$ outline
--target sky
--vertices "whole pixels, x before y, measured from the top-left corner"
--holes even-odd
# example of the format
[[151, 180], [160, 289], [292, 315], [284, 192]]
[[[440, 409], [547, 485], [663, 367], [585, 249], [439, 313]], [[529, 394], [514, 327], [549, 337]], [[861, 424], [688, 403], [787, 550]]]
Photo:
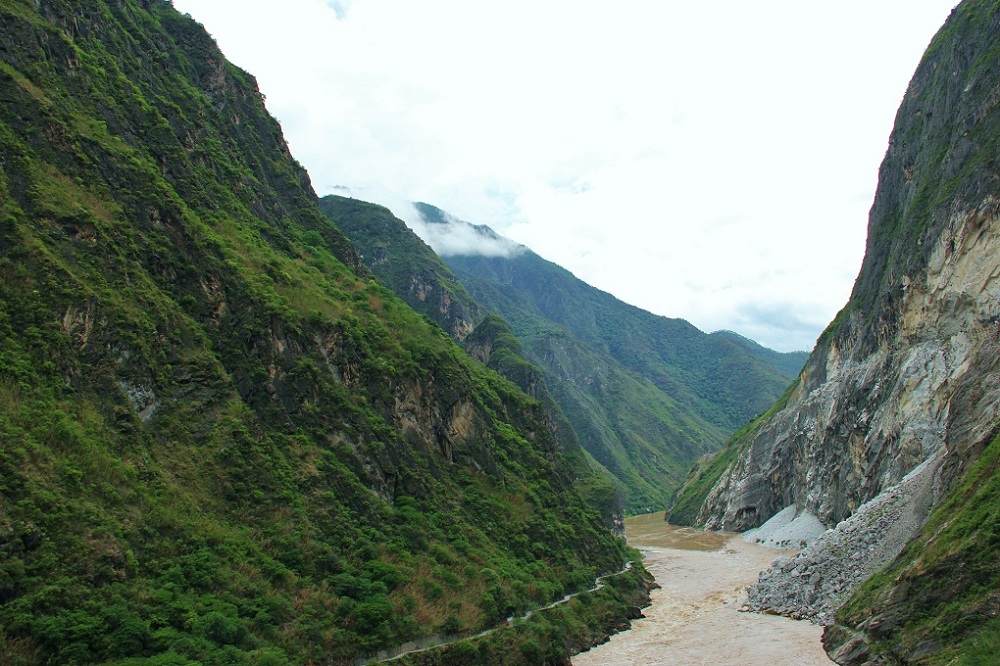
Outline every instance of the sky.
[[[863, 257], [868, 217], [894, 116], [923, 52], [956, 0], [843, 0], [834, 4], [785, 0], [686, 2], [671, 0], [504, 0], [173, 0], [174, 6], [204, 24], [230, 60], [254, 75], [295, 156], [308, 170], [318, 195], [340, 194], [384, 204], [419, 231], [411, 201], [428, 202], [467, 222], [486, 225], [626, 302], [661, 315], [686, 319], [705, 332], [730, 329], [779, 351], [811, 350], [819, 334], [847, 302]], [[462, 243], [424, 238], [440, 251], [461, 251]]]

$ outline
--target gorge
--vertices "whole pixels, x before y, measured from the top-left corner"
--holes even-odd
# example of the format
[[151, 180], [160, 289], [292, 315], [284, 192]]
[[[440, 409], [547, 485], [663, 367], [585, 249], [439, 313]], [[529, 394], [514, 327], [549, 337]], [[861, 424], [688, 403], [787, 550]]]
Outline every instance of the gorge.
[[[755, 529], [790, 549], [743, 592], [770, 555], [746, 543], [703, 555], [723, 584], [706, 596], [746, 605], [748, 619], [816, 637], [838, 665], [990, 663], [1000, 642], [1000, 229], [1000, 1], [962, 0], [929, 46], [898, 111], [870, 216], [865, 257], [849, 302], [809, 354], [780, 354], [730, 332], [703, 333], [684, 320], [655, 316], [595, 289], [525, 247], [501, 256], [437, 254], [384, 207], [336, 195], [318, 197], [251, 74], [228, 62], [204, 27], [165, 0], [0, 0], [0, 664], [125, 666], [355, 664], [380, 656], [405, 665], [593, 663], [584, 651], [627, 629], [649, 603], [685, 580], [663, 559], [643, 559], [621, 536], [624, 516], [665, 509], [670, 522], [732, 532]], [[425, 221], [509, 243], [488, 227], [469, 225], [429, 204], [416, 204]], [[655, 658], [656, 641], [690, 630], [659, 617], [668, 627], [632, 663]], [[710, 575], [688, 558], [688, 578]]]

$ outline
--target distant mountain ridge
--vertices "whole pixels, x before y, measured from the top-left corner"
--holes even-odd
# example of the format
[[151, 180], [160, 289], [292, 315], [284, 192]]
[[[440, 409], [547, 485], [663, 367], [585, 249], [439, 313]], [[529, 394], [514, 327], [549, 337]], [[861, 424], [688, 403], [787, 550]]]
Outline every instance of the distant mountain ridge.
[[[682, 320], [671, 320], [642, 311], [590, 286], [525, 247], [517, 245], [486, 226], [466, 223], [431, 205], [418, 202], [416, 209], [446, 255], [429, 258], [427, 245], [385, 209], [333, 196], [322, 199], [323, 210], [350, 237], [366, 266], [409, 303], [454, 334], [455, 326], [441, 302], [461, 303], [461, 311], [469, 314], [462, 328], [475, 322], [475, 312], [493, 311], [509, 321], [525, 359], [540, 371], [547, 394], [552, 396], [574, 433], [562, 433], [579, 441], [597, 466], [619, 481], [625, 492], [625, 508], [631, 512], [660, 509], [683, 478], [684, 471], [695, 459], [718, 448], [728, 434], [775, 399], [795, 375], [791, 367], [805, 356], [779, 354], [734, 334], [707, 335]], [[461, 236], [462, 243], [448, 243], [448, 234]], [[617, 322], [624, 322], [620, 336], [613, 333]], [[483, 257], [481, 242], [491, 244]], [[441, 263], [451, 270], [442, 275]], [[692, 353], [704, 357], [700, 360], [689, 358]], [[428, 299], [422, 294], [441, 294]]]
[[714, 337], [727, 339], [743, 347], [753, 355], [779, 370], [785, 375], [793, 378], [798, 375], [809, 356], [809, 352], [805, 351], [781, 352], [768, 348], [744, 336], [729, 330], [719, 330], [709, 334]]
[[[681, 402], [698, 406], [705, 419], [724, 430], [734, 430], [771, 403], [797, 375], [797, 370], [785, 373], [771, 364], [792, 367], [806, 356], [800, 353], [784, 354], [768, 350], [745, 338], [731, 334], [707, 335], [683, 319], [663, 317], [625, 303], [610, 294], [586, 284], [571, 273], [526, 248], [510, 257], [484, 256], [480, 254], [448, 254], [441, 257], [480, 304], [506, 315], [516, 330], [536, 316], [548, 321], [611, 356], [625, 367], [642, 375]], [[473, 226], [484, 234], [499, 235], [489, 227]], [[433, 207], [422, 203], [419, 209], [424, 217]]]

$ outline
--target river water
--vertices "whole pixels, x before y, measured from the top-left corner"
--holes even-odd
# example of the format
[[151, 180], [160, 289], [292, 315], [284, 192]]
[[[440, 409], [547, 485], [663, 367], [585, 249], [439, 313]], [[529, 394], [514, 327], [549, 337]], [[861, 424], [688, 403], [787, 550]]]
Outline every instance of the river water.
[[634, 621], [632, 629], [613, 636], [609, 642], [572, 658], [572, 666], [649, 666], [668, 665], [811, 666], [832, 664], [820, 645], [822, 628], [805, 621], [764, 614], [740, 612], [746, 587], [756, 581], [758, 574], [783, 553], [743, 541], [740, 537], [671, 526], [664, 522], [662, 512], [626, 519], [626, 536], [630, 544], [642, 551], [645, 566], [662, 588], [652, 592], [652, 606], [643, 610], [645, 618]]

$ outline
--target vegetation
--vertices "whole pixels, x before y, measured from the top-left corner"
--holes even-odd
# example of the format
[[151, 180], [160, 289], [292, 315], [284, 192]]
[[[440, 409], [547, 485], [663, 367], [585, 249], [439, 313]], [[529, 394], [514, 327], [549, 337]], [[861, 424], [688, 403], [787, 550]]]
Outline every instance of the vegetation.
[[528, 251], [515, 257], [449, 256], [444, 259], [480, 304], [506, 317], [532, 357], [532, 338], [550, 332], [566, 332], [604, 357], [649, 381], [687, 411], [699, 415], [710, 424], [726, 433], [735, 430], [753, 415], [766, 409], [782, 392], [795, 375], [785, 375], [725, 337], [706, 335], [684, 320], [660, 317], [629, 305], [576, 279], [572, 274]]
[[[373, 272], [393, 291], [458, 338], [466, 339], [468, 325], [456, 325], [456, 315], [495, 333], [497, 320], [484, 319], [486, 310], [505, 317], [518, 342], [516, 350], [507, 336], [496, 338], [505, 351], [490, 360], [490, 366], [544, 402], [564, 452], [583, 447], [593, 466], [622, 491], [626, 513], [652, 511], [666, 506], [689, 466], [699, 457], [718, 448], [728, 432], [765, 407], [798, 372], [806, 354], [778, 354], [732, 333], [705, 335], [686, 322], [657, 317], [627, 305], [579, 281], [564, 270], [527, 251], [513, 257], [445, 256], [446, 265], [406, 226], [381, 207], [332, 196], [323, 199], [323, 210], [351, 239]], [[428, 224], [461, 224], [429, 204], [415, 204]], [[470, 227], [469, 233], [493, 234], [487, 227]]]
[[605, 641], [609, 635], [618, 631], [628, 624], [621, 617], [638, 617], [637, 604], [647, 596], [647, 588], [653, 580], [640, 566], [639, 570], [607, 579], [605, 586], [597, 591], [585, 593], [553, 608], [534, 614], [526, 620], [516, 620], [511, 624], [480, 638], [452, 643], [444, 647], [403, 657], [394, 662], [407, 666], [466, 666], [471, 663], [486, 666], [515, 666], [522, 663], [541, 664], [565, 663], [570, 656]]
[[[835, 643], [853, 627], [865, 627], [872, 654], [888, 663], [953, 664], [986, 664], [995, 661], [1000, 642], [1000, 623], [997, 619], [997, 591], [1000, 587], [1000, 561], [996, 556], [1000, 543], [1000, 437], [996, 437], [964, 476], [946, 501], [936, 509], [923, 529], [891, 566], [868, 581], [838, 613], [836, 625], [828, 631], [825, 641]], [[867, 620], [874, 617], [881, 618], [877, 624]]]
[[[473, 632], [592, 584], [595, 575], [620, 569], [627, 549], [574, 488], [580, 474], [560, 455], [539, 402], [465, 354], [448, 336], [371, 279], [344, 235], [322, 215], [306, 174], [290, 156], [276, 122], [267, 115], [252, 77], [226, 62], [203, 29], [161, 0], [0, 1], [4, 39], [0, 64], [0, 463], [0, 664], [263, 664], [338, 663], [427, 634]], [[555, 630], [532, 639], [543, 654], [566, 649]]]
[[[331, 195], [320, 200], [322, 211], [349, 236], [365, 263], [379, 280], [417, 311], [449, 332], [472, 356], [514, 383], [542, 404], [550, 430], [565, 461], [578, 472], [577, 488], [609, 523], [622, 514], [622, 495], [616, 478], [588, 459], [571, 424], [549, 390], [542, 370], [525, 359], [523, 348], [506, 321], [497, 315], [485, 312], [472, 298], [434, 251], [385, 208], [374, 204]], [[592, 474], [595, 467], [603, 473], [599, 477]], [[433, 220], [442, 224], [443, 218]]]
[[686, 471], [699, 457], [719, 449], [728, 434], [769, 405], [792, 380], [742, 344], [724, 336], [708, 336], [685, 321], [657, 316], [625, 304], [577, 279], [564, 270], [528, 251], [511, 258], [472, 256], [446, 257], [446, 261], [481, 305], [506, 317], [523, 344], [526, 358], [543, 369], [549, 388], [590, 455], [620, 482], [626, 493], [626, 513], [638, 513], [664, 508], [683, 480]]
[[346, 234], [360, 254], [364, 263], [381, 282], [418, 312], [428, 317], [461, 342], [485, 314], [449, 269], [435, 253], [386, 208], [378, 205], [330, 194], [320, 200], [321, 211]]

